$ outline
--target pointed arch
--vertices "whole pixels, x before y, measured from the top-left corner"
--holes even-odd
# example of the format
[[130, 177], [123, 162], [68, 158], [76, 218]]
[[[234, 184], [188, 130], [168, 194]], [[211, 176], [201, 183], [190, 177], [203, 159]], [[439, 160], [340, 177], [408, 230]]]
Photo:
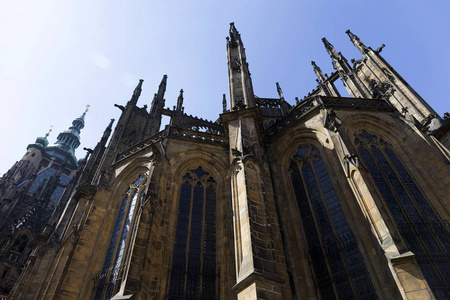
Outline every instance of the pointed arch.
[[295, 197], [299, 211], [301, 223], [306, 237], [308, 255], [312, 265], [312, 270], [315, 284], [324, 299], [332, 298], [357, 299], [376, 299], [376, 293], [361, 254], [358, 247], [356, 239], [348, 223], [337, 194], [334, 189], [333, 184], [320, 152], [314, 144], [302, 143], [298, 146], [296, 154], [291, 157], [288, 169]]
[[361, 160], [365, 165], [373, 180], [405, 244], [415, 255], [416, 260], [436, 297], [444, 299], [450, 296], [450, 271], [449, 267], [450, 263], [449, 257], [450, 241], [449, 234], [444, 223], [438, 216], [422, 192], [419, 186], [407, 170], [390, 143], [378, 135], [374, 135], [368, 130], [360, 130], [355, 133], [354, 141]]
[[137, 224], [139, 207], [142, 202], [149, 184], [151, 175], [151, 160], [148, 157], [135, 160], [132, 164], [125, 167], [118, 175], [113, 185], [116, 192], [112, 195], [111, 199], [117, 199], [117, 201], [112, 201], [113, 211], [117, 211], [117, 215], [114, 216], [112, 231], [112, 235], [109, 240], [101, 272], [94, 280], [93, 295], [93, 299], [108, 299], [114, 295], [118, 290], [126, 273], [127, 264], [132, 254], [132, 244], [133, 237]]
[[217, 184], [216, 180], [208, 170], [197, 164], [190, 167], [185, 166], [178, 173], [180, 178], [178, 181], [181, 186], [178, 199], [178, 210], [176, 224], [174, 246], [170, 271], [170, 279], [168, 289], [168, 299], [216, 299], [218, 281], [216, 274], [216, 212]]

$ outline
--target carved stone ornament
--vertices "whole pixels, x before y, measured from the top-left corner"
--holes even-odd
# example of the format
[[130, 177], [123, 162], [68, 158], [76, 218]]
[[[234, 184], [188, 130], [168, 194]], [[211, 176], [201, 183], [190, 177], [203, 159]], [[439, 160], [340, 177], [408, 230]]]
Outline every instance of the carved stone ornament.
[[369, 86], [372, 94], [373, 99], [378, 99], [387, 100], [394, 94], [395, 90], [391, 84], [386, 82], [380, 82], [373, 79], [372, 78], [369, 82]]
[[385, 44], [383, 44], [375, 50], [375, 53], [381, 53], [383, 49], [385, 46]]
[[348, 153], [343, 157], [343, 159], [344, 171], [346, 175], [347, 178], [350, 178], [351, 176], [352, 169], [356, 168], [357, 170], [360, 167], [359, 160], [356, 154]]
[[236, 59], [232, 60], [231, 64], [231, 68], [234, 72], [238, 72], [239, 74], [241, 71], [241, 63], [240, 63], [238, 58], [234, 58]]
[[393, 82], [395, 81], [395, 78], [387, 68], [382, 68], [383, 73], [387, 76], [390, 81]]
[[401, 113], [404, 117], [406, 121], [412, 124], [414, 124], [418, 123], [417, 121], [411, 113], [409, 112], [407, 107], [403, 107]]
[[242, 98], [238, 98], [235, 103], [235, 107], [234, 105], [233, 110], [238, 110], [245, 109], [247, 105], [244, 102]]
[[355, 167], [357, 168], [359, 167], [359, 163], [358, 158], [355, 154], [348, 154], [344, 156], [345, 161], [349, 163]]
[[419, 127], [421, 130], [428, 133], [428, 132], [432, 132], [438, 129], [441, 125], [441, 123], [437, 114], [430, 114], [420, 122]]
[[331, 131], [336, 132], [338, 127], [342, 124], [342, 122], [336, 115], [333, 109], [331, 108], [329, 109], [324, 109], [325, 114], [324, 121], [324, 127]]
[[245, 157], [250, 156], [254, 156], [254, 145], [248, 146], [243, 145], [243, 149], [242, 152], [240, 151], [236, 148], [231, 149], [231, 154], [232, 152], [233, 157], [242, 160], [244, 160]]

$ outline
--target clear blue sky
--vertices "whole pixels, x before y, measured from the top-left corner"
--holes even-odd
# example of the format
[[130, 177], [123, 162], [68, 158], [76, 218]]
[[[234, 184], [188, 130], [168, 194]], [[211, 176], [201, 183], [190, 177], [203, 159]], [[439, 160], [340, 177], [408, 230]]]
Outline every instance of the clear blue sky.
[[72, 120], [80, 115], [87, 104], [91, 104], [77, 157], [84, 157], [83, 147], [94, 147], [111, 118], [118, 118], [120, 111], [112, 105], [127, 103], [139, 78], [145, 79], [139, 105], [149, 105], [163, 75], [168, 74], [166, 106], [175, 106], [179, 90], [184, 88], [184, 104], [186, 113], [213, 120], [217, 118], [222, 109], [222, 95], [228, 91], [225, 38], [228, 34], [229, 23], [234, 21], [246, 48], [255, 93], [261, 97], [277, 97], [275, 82], [279, 82], [288, 101], [293, 104], [295, 96], [301, 98], [316, 86], [315, 76], [309, 61], [313, 60], [328, 74], [333, 71], [331, 61], [324, 48], [320, 38], [325, 37], [348, 59], [361, 57], [344, 32], [349, 28], [368, 46], [375, 48], [386, 43], [382, 55], [440, 115], [450, 110], [447, 89], [449, 85], [450, 47], [450, 1], [323, 1], [111, 1], [14, 0], [2, 2], [0, 12], [0, 124], [2, 131], [0, 174], [6, 172], [26, 151], [26, 146], [47, 132], [51, 124], [54, 128], [48, 140], [55, 143], [57, 134], [70, 126]]

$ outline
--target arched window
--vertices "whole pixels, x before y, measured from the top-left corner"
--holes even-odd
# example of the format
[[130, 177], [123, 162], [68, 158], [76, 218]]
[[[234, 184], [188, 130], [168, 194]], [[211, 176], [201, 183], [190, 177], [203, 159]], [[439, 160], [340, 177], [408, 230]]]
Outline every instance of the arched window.
[[8, 259], [14, 261], [18, 262], [23, 255], [24, 257], [24, 251], [29, 242], [29, 238], [26, 234], [22, 234], [22, 235], [16, 237], [14, 243], [10, 249], [8, 257]]
[[376, 299], [377, 297], [354, 236], [348, 224], [324, 162], [320, 156], [318, 149], [311, 145], [301, 145], [293, 157], [289, 168], [302, 223], [308, 247], [308, 251], [316, 288], [321, 295], [322, 299]]
[[182, 178], [177, 223], [170, 278], [169, 293], [169, 299], [217, 299], [216, 291], [216, 182], [206, 171], [199, 167], [186, 173]]
[[406, 245], [415, 254], [416, 260], [437, 299], [448, 299], [450, 295], [450, 263], [449, 256], [450, 242], [448, 233], [418, 187], [388, 143], [378, 137], [363, 131], [355, 136], [355, 142], [362, 160], [368, 169], [390, 212]]
[[130, 243], [126, 244], [129, 240], [129, 233], [133, 232], [135, 213], [138, 201], [143, 195], [143, 188], [141, 188], [144, 184], [142, 176], [139, 176], [125, 193], [126, 195], [122, 200], [118, 215], [113, 230], [113, 234], [111, 238], [102, 270], [101, 275], [96, 280], [94, 290], [96, 287], [95, 300], [106, 299], [110, 299], [117, 291], [122, 279], [124, 266], [128, 258]]

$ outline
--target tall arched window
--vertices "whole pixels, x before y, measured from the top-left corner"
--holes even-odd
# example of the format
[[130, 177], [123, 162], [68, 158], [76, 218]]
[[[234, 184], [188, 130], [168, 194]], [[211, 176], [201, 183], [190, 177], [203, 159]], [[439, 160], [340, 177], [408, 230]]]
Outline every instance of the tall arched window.
[[7, 256], [9, 260], [15, 261], [17, 262], [21, 260], [21, 258], [26, 257], [26, 255], [24, 255], [24, 251], [26, 247], [29, 243], [29, 239], [28, 235], [24, 234], [20, 234], [22, 235], [17, 236], [11, 248], [10, 248], [8, 256]]
[[216, 182], [200, 165], [197, 169], [187, 172], [182, 178], [176, 231], [171, 270], [170, 274], [169, 299], [217, 299], [216, 291]]
[[306, 238], [310, 260], [316, 288], [321, 295], [322, 299], [376, 299], [377, 297], [355, 239], [344, 214], [325, 165], [317, 148], [311, 145], [301, 145], [293, 158], [289, 168], [302, 223]]
[[110, 299], [117, 291], [122, 279], [124, 266], [128, 258], [130, 243], [126, 246], [129, 239], [129, 233], [133, 232], [135, 214], [137, 202], [143, 195], [143, 177], [139, 176], [133, 183], [127, 191], [125, 196], [122, 200], [118, 215], [113, 230], [113, 234], [110, 241], [101, 275], [95, 280], [94, 290], [96, 287], [95, 300]]
[[390, 212], [406, 245], [415, 254], [416, 260], [437, 299], [448, 299], [450, 295], [450, 263], [449, 256], [450, 242], [448, 233], [418, 187], [388, 143], [378, 137], [363, 131], [355, 136], [355, 142], [362, 160], [368, 169]]

